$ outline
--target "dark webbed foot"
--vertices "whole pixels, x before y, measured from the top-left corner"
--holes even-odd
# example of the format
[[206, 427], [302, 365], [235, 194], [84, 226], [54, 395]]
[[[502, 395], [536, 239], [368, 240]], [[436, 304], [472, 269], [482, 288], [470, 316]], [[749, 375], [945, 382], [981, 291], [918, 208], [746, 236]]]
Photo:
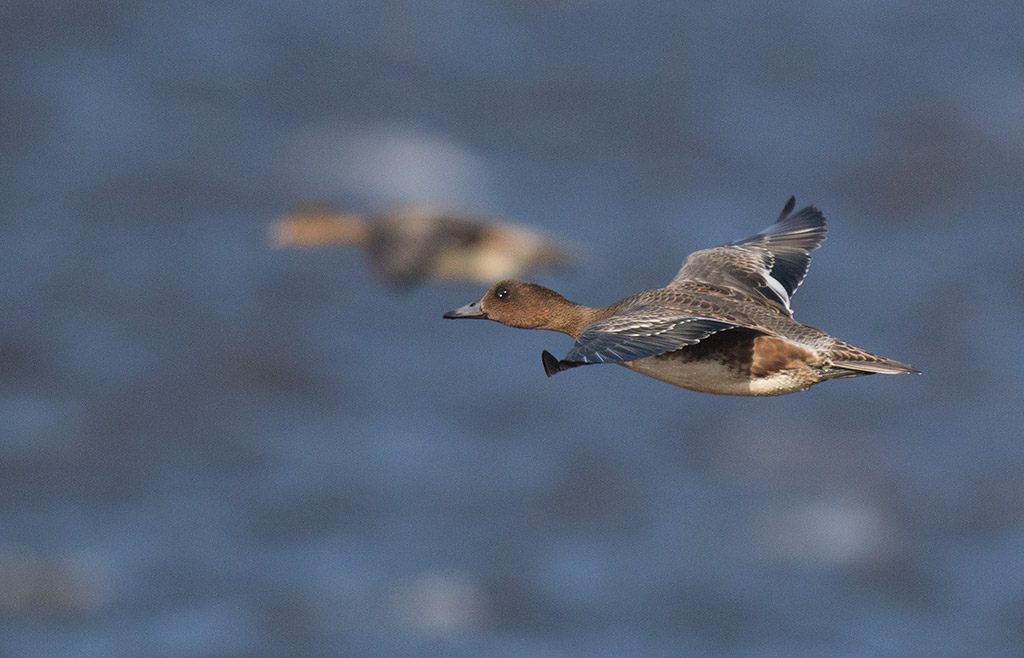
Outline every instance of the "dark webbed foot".
[[550, 377], [562, 371], [587, 364], [582, 362], [578, 362], [559, 360], [546, 350], [542, 352], [542, 360], [546, 375]]

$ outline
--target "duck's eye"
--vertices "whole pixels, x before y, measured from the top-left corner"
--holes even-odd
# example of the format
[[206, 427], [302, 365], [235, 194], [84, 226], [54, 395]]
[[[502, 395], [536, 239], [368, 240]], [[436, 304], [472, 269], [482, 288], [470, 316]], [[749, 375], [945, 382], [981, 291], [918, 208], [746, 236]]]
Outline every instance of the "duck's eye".
[[509, 293], [508, 289], [504, 287], [499, 287], [495, 292], [495, 297], [499, 299], [504, 299], [508, 297]]

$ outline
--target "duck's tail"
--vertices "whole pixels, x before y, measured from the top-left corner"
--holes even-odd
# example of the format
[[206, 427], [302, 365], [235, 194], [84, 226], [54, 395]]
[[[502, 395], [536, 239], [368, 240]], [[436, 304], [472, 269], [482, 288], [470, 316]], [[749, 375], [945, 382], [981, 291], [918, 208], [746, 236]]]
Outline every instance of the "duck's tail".
[[841, 368], [867, 374], [873, 373], [884, 374], [911, 374], [921, 372], [912, 365], [875, 355], [853, 345], [837, 340], [835, 344], [830, 351], [831, 365], [836, 368]]

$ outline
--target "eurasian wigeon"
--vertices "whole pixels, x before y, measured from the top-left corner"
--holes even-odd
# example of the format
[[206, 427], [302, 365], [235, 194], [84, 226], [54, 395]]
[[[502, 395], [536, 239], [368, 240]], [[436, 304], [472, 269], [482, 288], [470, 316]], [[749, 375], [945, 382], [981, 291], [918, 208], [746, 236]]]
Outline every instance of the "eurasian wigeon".
[[600, 363], [617, 363], [647, 376], [693, 391], [725, 395], [772, 396], [800, 391], [822, 381], [879, 373], [898, 374], [918, 372], [913, 366], [870, 353], [793, 319], [789, 300], [807, 273], [811, 253], [825, 237], [825, 217], [811, 205], [791, 215], [796, 201], [791, 197], [773, 226], [754, 236], [690, 254], [674, 279], [666, 287], [633, 294], [610, 305], [596, 308], [577, 304], [538, 284], [511, 279], [494, 284], [481, 300], [444, 314], [445, 318], [483, 318], [516, 328], [553, 330], [572, 336], [577, 341], [561, 361], [544, 350], [542, 363], [548, 376], [578, 366]]
[[326, 206], [307, 206], [284, 217], [271, 225], [271, 241], [277, 246], [357, 245], [364, 249], [376, 274], [386, 283], [397, 286], [406, 286], [424, 279], [489, 283], [497, 279], [520, 276], [527, 272], [562, 267], [570, 262], [569, 249], [539, 232], [518, 225], [437, 210], [426, 206], [406, 206], [375, 216], [339, 212]]

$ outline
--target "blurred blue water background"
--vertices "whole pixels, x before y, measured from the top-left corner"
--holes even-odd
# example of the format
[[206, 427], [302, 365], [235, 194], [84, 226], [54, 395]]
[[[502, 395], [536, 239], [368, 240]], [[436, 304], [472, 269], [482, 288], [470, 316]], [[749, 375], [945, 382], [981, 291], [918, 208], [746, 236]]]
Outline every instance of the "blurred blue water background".
[[[638, 3], [569, 1], [36, 3], [20, 0], [1, 4], [0, 243], [0, 654], [7, 656], [866, 656], [1016, 656], [1024, 653], [1024, 367], [1024, 13], [1017, 2]], [[746, 236], [768, 225], [790, 194], [826, 213], [831, 231], [794, 303], [798, 318], [873, 351], [917, 365], [925, 375], [832, 382], [779, 399], [735, 399], [694, 394], [609, 366], [544, 377], [539, 352], [567, 350], [567, 336], [442, 320], [442, 312], [480, 297], [482, 286], [424, 286], [402, 293], [379, 286], [355, 251], [270, 251], [267, 224], [297, 201], [324, 200], [361, 211], [422, 199], [493, 213], [590, 246], [581, 266], [539, 281], [592, 306], [669, 281], [689, 251]]]

